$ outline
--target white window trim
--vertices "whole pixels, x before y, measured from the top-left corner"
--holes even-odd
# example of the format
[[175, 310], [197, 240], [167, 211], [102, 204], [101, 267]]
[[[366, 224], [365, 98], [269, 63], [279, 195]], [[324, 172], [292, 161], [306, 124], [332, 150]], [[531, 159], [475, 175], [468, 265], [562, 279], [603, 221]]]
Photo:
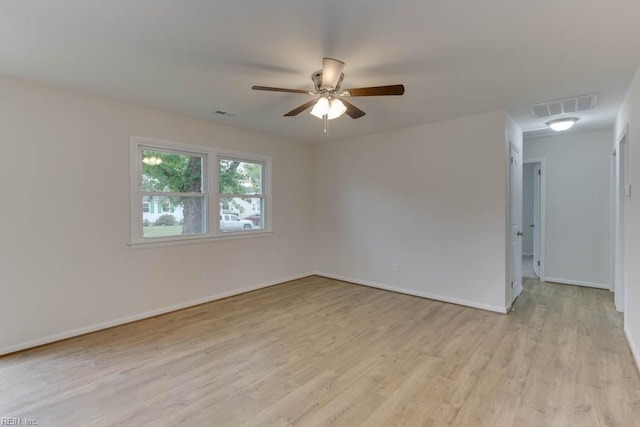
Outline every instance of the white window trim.
[[[133, 248], [147, 248], [201, 243], [222, 240], [240, 239], [267, 236], [273, 234], [272, 223], [271, 180], [271, 157], [180, 143], [170, 141], [138, 136], [131, 136], [130, 141], [130, 240], [129, 245]], [[148, 239], [142, 238], [142, 192], [140, 186], [140, 180], [142, 160], [142, 147], [159, 149], [165, 151], [177, 151], [203, 155], [206, 159], [206, 168], [203, 172], [203, 192], [205, 193], [206, 225], [207, 232], [199, 235], [177, 236]], [[258, 162], [264, 163], [263, 174], [264, 217], [263, 229], [258, 230], [231, 232], [221, 232], [219, 220], [218, 165], [219, 157]]]
[[[262, 165], [262, 169], [261, 184], [262, 190], [260, 194], [220, 194], [217, 184], [214, 196], [216, 199], [215, 206], [220, 206], [220, 198], [259, 198], [263, 200], [261, 214], [264, 218], [263, 223], [264, 230], [271, 230], [271, 215], [268, 209], [268, 195], [270, 188], [270, 182], [267, 178], [270, 170], [270, 165], [264, 157], [233, 152], [226, 151], [217, 153], [216, 162], [216, 178], [218, 174], [219, 160], [228, 160], [246, 162], [254, 162]], [[222, 233], [219, 229], [219, 222], [217, 222], [218, 232], [225, 235], [231, 234], [228, 232]]]

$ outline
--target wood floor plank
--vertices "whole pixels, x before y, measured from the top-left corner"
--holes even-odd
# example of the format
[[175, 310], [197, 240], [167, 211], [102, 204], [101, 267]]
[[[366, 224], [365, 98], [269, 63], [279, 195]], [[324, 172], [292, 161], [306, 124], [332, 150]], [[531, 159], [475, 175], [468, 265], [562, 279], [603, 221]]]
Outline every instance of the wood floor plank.
[[628, 426], [640, 419], [640, 379], [624, 337], [622, 316], [616, 311], [609, 291], [525, 280], [524, 290], [507, 316], [314, 276], [18, 353], [0, 358], [0, 417], [27, 417], [38, 420], [40, 426], [192, 425], [215, 426], [305, 426], [309, 425], [366, 426]]

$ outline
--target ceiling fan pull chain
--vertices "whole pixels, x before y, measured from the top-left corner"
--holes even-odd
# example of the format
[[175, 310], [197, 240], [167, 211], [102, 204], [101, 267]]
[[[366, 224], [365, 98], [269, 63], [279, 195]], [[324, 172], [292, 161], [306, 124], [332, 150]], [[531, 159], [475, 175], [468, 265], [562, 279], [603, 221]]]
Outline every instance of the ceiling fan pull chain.
[[324, 114], [323, 116], [324, 130], [325, 135], [329, 136], [328, 135], [328, 114]]

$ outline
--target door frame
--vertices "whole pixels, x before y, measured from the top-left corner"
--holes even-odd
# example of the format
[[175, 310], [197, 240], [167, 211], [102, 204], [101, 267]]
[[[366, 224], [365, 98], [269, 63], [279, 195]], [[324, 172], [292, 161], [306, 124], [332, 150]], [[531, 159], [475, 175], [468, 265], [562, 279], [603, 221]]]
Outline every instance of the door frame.
[[[512, 150], [516, 152], [518, 157], [516, 160], [520, 163], [520, 179], [518, 179], [520, 199], [520, 217], [518, 223], [520, 228], [522, 228], [522, 199], [523, 187], [522, 183], [523, 153], [523, 149], [509, 140], [508, 151], [508, 201], [507, 205], [508, 209], [508, 249], [509, 275], [507, 278], [508, 290], [507, 310], [509, 310], [515, 300], [523, 290], [522, 269], [522, 250], [517, 258], [512, 257], [514, 249], [513, 242], [513, 192], [514, 184]], [[515, 284], [513, 280], [514, 272], [514, 263], [519, 263], [519, 280]], [[520, 250], [522, 247], [522, 240], [520, 236]]]
[[539, 281], [546, 281], [546, 268], [545, 270], [546, 262], [546, 158], [532, 158], [523, 160], [523, 164], [539, 164], [541, 173], [539, 201], [540, 213], [540, 223], [537, 231], [539, 234], [539, 257], [540, 265], [539, 272], [540, 274]]
[[625, 218], [625, 212], [626, 200], [629, 196], [630, 190], [628, 179], [629, 151], [628, 128], [628, 123], [617, 137], [614, 143], [613, 157], [612, 210], [612, 251], [611, 268], [612, 284], [611, 289], [614, 293], [614, 301], [617, 311], [622, 312], [626, 311], [626, 264], [624, 232], [626, 223]]

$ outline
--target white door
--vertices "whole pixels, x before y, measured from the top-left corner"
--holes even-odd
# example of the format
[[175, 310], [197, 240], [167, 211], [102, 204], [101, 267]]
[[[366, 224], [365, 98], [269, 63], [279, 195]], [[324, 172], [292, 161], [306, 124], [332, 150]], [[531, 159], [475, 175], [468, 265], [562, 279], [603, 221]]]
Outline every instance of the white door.
[[522, 180], [523, 175], [521, 159], [521, 154], [516, 146], [510, 143], [510, 205], [511, 216], [510, 220], [511, 228], [511, 292], [511, 301], [513, 302], [522, 291], [522, 230], [521, 226], [522, 220], [522, 203], [523, 199], [522, 192]]
[[540, 237], [541, 229], [540, 225], [541, 209], [541, 167], [540, 163], [536, 163], [534, 169], [533, 198], [533, 270], [536, 276], [540, 279]]

